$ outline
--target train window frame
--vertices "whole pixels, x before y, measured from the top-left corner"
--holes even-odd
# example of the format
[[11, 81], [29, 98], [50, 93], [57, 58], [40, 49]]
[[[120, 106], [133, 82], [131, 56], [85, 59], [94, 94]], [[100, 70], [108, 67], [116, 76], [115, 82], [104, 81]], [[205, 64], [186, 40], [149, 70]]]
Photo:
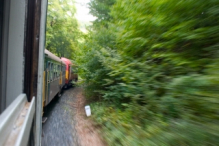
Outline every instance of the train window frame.
[[56, 64], [56, 78], [57, 80], [57, 76], [58, 64]]
[[56, 80], [57, 78], [57, 74], [58, 68], [58, 64], [56, 64], [56, 73], [55, 71], [56, 75]]
[[53, 74], [53, 80], [55, 80], [55, 68], [56, 64], [54, 62]]
[[53, 80], [56, 80], [56, 72], [54, 70], [53, 75]]

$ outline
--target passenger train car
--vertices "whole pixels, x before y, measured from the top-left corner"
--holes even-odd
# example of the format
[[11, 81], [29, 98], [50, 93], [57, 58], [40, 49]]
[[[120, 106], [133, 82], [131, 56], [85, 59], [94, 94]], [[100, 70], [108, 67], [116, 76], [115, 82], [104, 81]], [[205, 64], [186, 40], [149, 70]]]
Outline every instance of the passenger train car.
[[71, 68], [73, 64], [61, 59], [45, 49], [45, 31], [48, 0], [0, 0], [0, 146], [8, 145], [25, 146], [29, 145], [34, 146], [41, 146], [42, 126], [42, 110], [44, 106], [48, 105], [55, 95], [59, 94], [61, 90], [65, 85], [69, 85], [71, 80], [77, 79], [76, 75], [71, 75], [72, 71]]
[[61, 96], [61, 92], [64, 87], [65, 89], [72, 85], [71, 81], [77, 81], [78, 75], [74, 73], [74, 66], [75, 66], [69, 59], [65, 58], [62, 57], [61, 59], [49, 51], [45, 49], [44, 71], [43, 84], [43, 106], [41, 107], [44, 107], [50, 103], [51, 101], [56, 95]]

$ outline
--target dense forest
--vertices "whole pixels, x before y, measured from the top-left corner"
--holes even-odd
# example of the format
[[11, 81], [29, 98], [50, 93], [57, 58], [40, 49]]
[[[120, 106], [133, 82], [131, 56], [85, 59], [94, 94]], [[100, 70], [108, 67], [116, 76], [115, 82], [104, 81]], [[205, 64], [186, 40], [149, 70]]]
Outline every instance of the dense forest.
[[[77, 23], [71, 24], [67, 29], [59, 26], [65, 19], [64, 14], [57, 14], [63, 16], [61, 20], [54, 21], [56, 13], [52, 14], [47, 23], [48, 32], [55, 25], [60, 28], [61, 34], [65, 36], [69, 35], [70, 40], [59, 41], [65, 37], [61, 36], [54, 37], [52, 33], [47, 34], [49, 41], [47, 46], [52, 49], [57, 49], [63, 47], [72, 51], [71, 57], [76, 61], [79, 67], [79, 74], [83, 80], [85, 94], [91, 103], [92, 117], [101, 128], [102, 134], [108, 145], [117, 146], [117, 145], [130, 146], [183, 146], [187, 145], [192, 146], [215, 146], [219, 144], [219, 76], [219, 2], [218, 0], [106, 0], [93, 0], [89, 3], [90, 13], [97, 18], [88, 29], [88, 34], [83, 34], [77, 31]], [[54, 39], [56, 39], [59, 47], [54, 47]], [[59, 43], [64, 43], [66, 47]], [[68, 33], [70, 29], [72, 32]]]

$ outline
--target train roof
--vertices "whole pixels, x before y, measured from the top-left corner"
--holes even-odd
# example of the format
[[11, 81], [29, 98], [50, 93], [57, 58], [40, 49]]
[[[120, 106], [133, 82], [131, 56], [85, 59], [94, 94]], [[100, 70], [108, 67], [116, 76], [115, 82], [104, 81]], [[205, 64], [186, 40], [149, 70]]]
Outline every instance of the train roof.
[[62, 57], [61, 56], [61, 60], [64, 62], [65, 62], [66, 65], [73, 65], [71, 61], [69, 59]]
[[55, 61], [64, 63], [66, 62], [64, 62], [58, 57], [46, 49], [45, 49], [44, 53], [48, 55], [48, 58], [55, 60]]

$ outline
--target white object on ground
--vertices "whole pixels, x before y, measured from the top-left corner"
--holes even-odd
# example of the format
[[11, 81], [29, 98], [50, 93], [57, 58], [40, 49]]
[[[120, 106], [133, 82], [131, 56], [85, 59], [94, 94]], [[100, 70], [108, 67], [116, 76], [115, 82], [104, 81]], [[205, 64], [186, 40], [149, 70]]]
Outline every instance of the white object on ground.
[[85, 111], [87, 116], [90, 116], [91, 114], [91, 110], [89, 105], [85, 106]]

